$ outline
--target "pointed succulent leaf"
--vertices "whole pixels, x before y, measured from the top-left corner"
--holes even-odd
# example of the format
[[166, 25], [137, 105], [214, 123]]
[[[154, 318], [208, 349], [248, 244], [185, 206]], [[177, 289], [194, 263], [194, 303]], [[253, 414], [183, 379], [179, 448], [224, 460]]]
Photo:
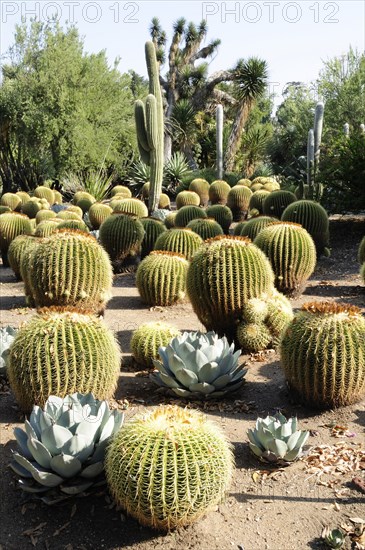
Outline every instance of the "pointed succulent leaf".
[[297, 418], [295, 417], [293, 417], [288, 421], [291, 422], [292, 429], [292, 433], [296, 432], [297, 430]]
[[263, 452], [260, 447], [259, 447], [255, 444], [250, 441], [249, 444], [249, 446], [251, 450], [256, 456], [261, 457]]
[[288, 422], [281, 425], [281, 426], [276, 429], [276, 437], [280, 439], [284, 439], [289, 438], [292, 433], [292, 426], [291, 422]]
[[52, 456], [48, 450], [39, 440], [29, 436], [27, 444], [29, 450], [34, 458], [38, 464], [44, 468], [50, 468], [50, 464], [51, 462]]
[[69, 408], [61, 413], [57, 420], [57, 424], [68, 429], [73, 433], [76, 428], [77, 424], [82, 421], [82, 416], [79, 411]]
[[219, 389], [223, 388], [228, 384], [231, 382], [231, 375], [229, 374], [224, 374], [216, 379], [215, 381], [214, 379], [214, 384], [215, 388]]
[[264, 448], [259, 440], [257, 436], [257, 432], [255, 430], [249, 429], [247, 432], [248, 437], [251, 444], [256, 446], [263, 451], [264, 449]]
[[90, 465], [83, 469], [80, 475], [84, 478], [91, 479], [97, 477], [104, 469], [104, 467], [103, 462], [99, 461]]
[[13, 460], [18, 464], [28, 471], [31, 475], [32, 474], [35, 467], [36, 463], [27, 459], [22, 455], [14, 451], [13, 456]]
[[155, 381], [158, 385], [161, 385], [165, 387], [173, 388], [177, 388], [180, 386], [176, 379], [164, 374], [165, 373], [151, 373], [150, 376], [151, 380]]
[[192, 392], [199, 392], [203, 394], [207, 395], [215, 391], [215, 386], [212, 385], [204, 382], [198, 382], [200, 383], [195, 383], [189, 386], [189, 390]]
[[49, 415], [53, 420], [57, 420], [58, 417], [60, 412], [61, 412], [63, 403], [63, 399], [57, 396], [51, 395], [47, 400], [44, 409]]
[[278, 412], [275, 417], [276, 420], [281, 424], [285, 424], [287, 421], [286, 417], [280, 412]]
[[81, 493], [85, 491], [93, 485], [93, 481], [86, 481], [81, 479], [83, 478], [81, 478], [77, 480], [72, 484], [65, 484], [60, 486], [60, 490], [64, 493], [70, 495], [76, 495]]
[[170, 369], [165, 367], [165, 365], [159, 361], [157, 360], [153, 360], [153, 363], [156, 369], [160, 372], [167, 376], [172, 377], [173, 375], [173, 374]]
[[33, 458], [27, 446], [28, 436], [21, 428], [17, 427], [16, 427], [13, 432], [22, 453], [26, 458], [31, 459]]
[[223, 388], [225, 392], [233, 392], [240, 388], [243, 384], [245, 382], [244, 379], [240, 379], [239, 381], [232, 384], [232, 383], [229, 384]]
[[177, 369], [185, 368], [185, 364], [184, 363], [172, 350], [168, 349], [167, 348], [167, 352], [169, 363], [169, 367], [173, 374], [175, 374]]
[[274, 439], [272, 434], [262, 422], [258, 427], [257, 434], [258, 438], [262, 445], [265, 449], [269, 448], [268, 446], [269, 442], [273, 441], [273, 439]]
[[232, 355], [226, 355], [225, 357], [218, 362], [220, 369], [222, 374], [226, 374], [230, 372], [234, 367], [234, 359]]
[[115, 418], [112, 414], [104, 426], [99, 439], [99, 443], [108, 439], [113, 433], [115, 429]]
[[84, 435], [88, 443], [88, 444], [93, 443], [95, 444], [95, 436], [101, 422], [95, 417], [89, 417], [88, 419], [84, 420], [78, 425], [76, 430], [75, 435], [79, 435], [80, 434]]
[[30, 484], [29, 481], [31, 480], [25, 479], [19, 479], [18, 482], [19, 487], [25, 492], [30, 493], [43, 493], [49, 490], [49, 487], [40, 485], [32, 478], [32, 480]]
[[303, 447], [307, 440], [309, 436], [309, 431], [301, 431], [301, 434], [298, 439], [297, 444], [297, 448], [299, 448]]
[[42, 409], [38, 406], [34, 406], [30, 415], [29, 421], [34, 430], [36, 434], [38, 439], [41, 439], [41, 434], [40, 417], [42, 414]]
[[12, 470], [18, 475], [21, 477], [29, 478], [33, 479], [32, 474], [26, 469], [14, 460], [9, 464], [9, 465]]
[[70, 430], [56, 424], [45, 429], [42, 433], [42, 442], [52, 455], [56, 455], [60, 453], [63, 449], [65, 445], [73, 436]]
[[193, 372], [185, 368], [179, 368], [181, 369], [176, 369], [175, 374], [176, 379], [184, 386], [188, 389], [190, 385], [195, 384], [199, 382], [197, 375]]
[[176, 388], [172, 388], [172, 392], [180, 397], [189, 398], [193, 397], [194, 395], [193, 393], [188, 390], [178, 387]]
[[267, 448], [279, 458], [283, 458], [286, 454], [288, 449], [287, 448], [286, 442], [276, 439], [268, 442]]
[[176, 351], [177, 355], [181, 358], [185, 365], [189, 365], [189, 369], [190, 368], [189, 361], [190, 354], [196, 350], [194, 348], [189, 342], [185, 341], [179, 347]]
[[302, 450], [295, 448], [285, 454], [284, 459], [285, 460], [289, 462], [295, 461], [300, 455]]
[[53, 420], [49, 415], [49, 414], [44, 411], [41, 411], [39, 418], [39, 423], [41, 431], [41, 433], [47, 428], [53, 425]]
[[85, 436], [81, 434], [76, 434], [69, 439], [66, 443], [63, 448], [63, 453], [71, 455], [79, 459], [82, 464], [86, 460], [92, 453], [94, 449], [94, 443], [89, 443]]
[[62, 478], [54, 474], [49, 472], [43, 471], [35, 466], [24, 457], [15, 453], [14, 454], [14, 459], [22, 466], [31, 473], [34, 479], [39, 483], [47, 487], [55, 487], [59, 485], [63, 480]]
[[166, 369], [170, 370], [169, 368], [169, 364], [168, 357], [166, 352], [166, 348], [160, 347], [159, 347], [158, 351], [159, 355], [162, 360], [163, 365], [165, 368]]
[[51, 465], [52, 470], [64, 478], [71, 478], [78, 474], [81, 471], [82, 467], [80, 460], [73, 456], [64, 454], [60, 454], [52, 458], [50, 465]]
[[91, 457], [88, 459], [88, 463], [93, 464], [100, 461], [104, 461], [106, 448], [109, 442], [109, 438], [99, 443], [95, 448], [95, 450]]
[[200, 369], [199, 376], [199, 380], [202, 382], [213, 383], [215, 379], [218, 379], [221, 374], [220, 368], [217, 362], [210, 362], [203, 365], [204, 366]]
[[26, 418], [24, 425], [26, 433], [28, 437], [32, 437], [36, 439], [37, 439], [37, 435], [35, 430], [33, 428], [29, 421]]
[[288, 451], [290, 451], [296, 448], [299, 448], [298, 445], [297, 445], [302, 432], [300, 431], [296, 431], [295, 433], [291, 434], [287, 441], [286, 442], [288, 449]]

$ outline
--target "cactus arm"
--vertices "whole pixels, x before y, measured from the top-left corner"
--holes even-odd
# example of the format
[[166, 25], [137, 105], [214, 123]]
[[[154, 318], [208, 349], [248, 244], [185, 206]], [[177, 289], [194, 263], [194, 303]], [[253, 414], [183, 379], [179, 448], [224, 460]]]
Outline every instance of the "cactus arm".
[[[134, 111], [135, 117], [138, 145], [141, 156], [149, 159], [150, 148], [148, 143], [146, 125], [146, 116], [144, 102], [138, 99], [135, 103], [135, 107]], [[149, 161], [147, 164], [149, 165]]]
[[216, 111], [216, 136], [217, 158], [217, 179], [223, 179], [223, 105], [219, 104]]
[[309, 195], [312, 195], [313, 190], [313, 186], [314, 180], [313, 182], [314, 168], [314, 153], [315, 149], [314, 130], [310, 129], [308, 133], [307, 152], [307, 183], [309, 187]]

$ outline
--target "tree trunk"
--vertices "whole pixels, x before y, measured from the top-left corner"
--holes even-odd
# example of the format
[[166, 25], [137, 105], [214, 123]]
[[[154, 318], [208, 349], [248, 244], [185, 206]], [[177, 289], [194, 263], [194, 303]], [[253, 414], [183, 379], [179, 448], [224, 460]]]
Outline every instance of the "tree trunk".
[[240, 141], [245, 124], [247, 122], [248, 116], [253, 105], [253, 101], [243, 101], [241, 104], [234, 121], [232, 127], [229, 137], [226, 151], [224, 161], [225, 172], [232, 172], [234, 168], [235, 158], [240, 142]]

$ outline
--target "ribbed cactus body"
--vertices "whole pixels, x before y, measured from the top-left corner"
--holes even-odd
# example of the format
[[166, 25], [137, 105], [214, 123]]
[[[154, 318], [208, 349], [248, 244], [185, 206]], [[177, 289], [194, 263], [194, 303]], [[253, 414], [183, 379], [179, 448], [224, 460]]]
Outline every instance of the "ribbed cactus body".
[[81, 216], [76, 212], [65, 209], [66, 210], [61, 210], [61, 211], [57, 213], [56, 218], [62, 220], [79, 220], [82, 218], [82, 214]]
[[264, 185], [260, 183], [253, 183], [250, 188], [251, 188], [252, 193], [254, 193], [258, 191], [265, 190], [264, 187]]
[[304, 305], [302, 310], [294, 318], [288, 327], [283, 337], [280, 348], [282, 366], [286, 377], [291, 387], [305, 403], [320, 407], [332, 408], [353, 403], [365, 396], [365, 320], [358, 308], [344, 304], [318, 302]]
[[31, 283], [34, 300], [37, 307], [56, 305], [63, 306], [76, 306], [92, 310], [96, 312], [102, 311], [111, 295], [112, 279], [112, 270], [109, 258], [105, 251], [98, 243], [95, 238], [83, 232], [72, 230], [62, 230], [58, 230], [49, 237], [44, 239], [32, 254]]
[[48, 210], [50, 209], [50, 205], [46, 199], [42, 198], [33, 197], [21, 206], [21, 212], [25, 215], [32, 219], [34, 219], [37, 213], [43, 209]]
[[165, 224], [168, 230], [174, 227], [175, 227], [175, 220], [177, 213], [176, 211], [168, 214], [165, 219]]
[[212, 218], [207, 218], [203, 219], [196, 219], [191, 221], [187, 226], [188, 229], [190, 229], [196, 233], [204, 240], [212, 238], [219, 235], [223, 235], [223, 230], [221, 226]]
[[141, 258], [143, 258], [149, 254], [154, 248], [155, 243], [158, 237], [167, 230], [163, 222], [159, 220], [152, 218], [142, 218], [141, 220], [145, 233], [142, 243]]
[[171, 204], [170, 199], [168, 195], [164, 193], [161, 193], [159, 198], [158, 209], [170, 209]]
[[315, 269], [316, 261], [316, 250], [313, 240], [307, 231], [299, 225], [288, 222], [279, 222], [269, 225], [261, 231], [254, 240], [254, 244], [260, 248], [266, 255], [269, 259], [275, 275], [275, 285], [277, 289], [287, 295], [296, 296], [300, 294], [303, 290], [306, 282]]
[[153, 360], [158, 359], [159, 355], [158, 350], [160, 346], [166, 347], [174, 337], [180, 335], [180, 331], [176, 327], [164, 322], [152, 322], [148, 323], [145, 323], [138, 327], [133, 333], [130, 344], [132, 355], [137, 363], [146, 368], [154, 368]]
[[125, 186], [119, 185], [114, 186], [111, 191], [111, 196], [113, 197], [118, 194], [123, 194], [125, 198], [128, 198], [132, 196], [132, 194], [129, 188]]
[[152, 306], [167, 306], [172, 305], [184, 299], [186, 294], [186, 279], [188, 266], [188, 262], [181, 254], [165, 251], [155, 250], [142, 260], [137, 269], [136, 281], [136, 285], [143, 302]]
[[258, 190], [253, 193], [250, 199], [249, 206], [249, 210], [253, 210], [254, 209], [258, 210], [261, 215], [263, 212], [263, 204], [265, 200], [270, 193], [269, 191], [262, 189], [263, 190]]
[[223, 499], [231, 481], [234, 461], [231, 447], [220, 429], [199, 412], [181, 408], [168, 406], [158, 408], [132, 420], [120, 430], [108, 448], [105, 466], [106, 475], [110, 491], [117, 504], [142, 524], [157, 529], [166, 531], [187, 525], [195, 521]]
[[46, 199], [51, 206], [55, 203], [55, 198], [53, 190], [45, 186], [38, 186], [38, 187], [34, 189], [34, 193], [33, 193], [35, 197], [40, 198]]
[[328, 215], [325, 209], [321, 205], [314, 201], [308, 200], [299, 200], [291, 204], [286, 208], [281, 217], [282, 221], [287, 222], [287, 221], [301, 224], [303, 228], [307, 230], [314, 240], [316, 247], [318, 256], [323, 253], [325, 249], [329, 244], [329, 224]]
[[238, 186], [242, 185], [251, 188], [252, 184], [251, 180], [250, 180], [246, 178], [242, 178], [236, 182], [235, 186]]
[[200, 197], [196, 192], [192, 191], [182, 191], [176, 195], [176, 206], [178, 210], [183, 207], [185, 206], [192, 205], [199, 207], [200, 201]]
[[209, 190], [210, 184], [205, 179], [199, 178], [194, 178], [196, 179], [192, 180], [189, 186], [189, 190], [194, 192], [198, 194], [200, 198], [200, 206], [204, 206], [203, 207], [207, 206], [209, 199]]
[[34, 233], [35, 237], [47, 237], [51, 235], [58, 227], [61, 222], [61, 221], [54, 218], [55, 219], [47, 220], [43, 221], [38, 224]]
[[94, 203], [89, 210], [89, 218], [92, 228], [95, 230], [99, 229], [101, 225], [105, 220], [113, 211], [111, 207], [105, 204], [101, 203]]
[[20, 271], [20, 263], [22, 255], [27, 246], [27, 242], [35, 237], [28, 235], [19, 235], [10, 243], [8, 251], [8, 261], [10, 266], [14, 273], [17, 280], [21, 280], [22, 279]]
[[20, 328], [10, 350], [8, 375], [11, 387], [20, 406], [25, 412], [29, 412], [34, 404], [42, 406], [50, 395], [64, 396], [75, 393], [92, 393], [99, 400], [110, 398], [115, 388], [120, 367], [120, 350], [112, 332], [108, 329], [102, 320], [89, 313], [83, 313], [75, 309], [59, 308], [39, 309], [37, 315]]
[[33, 254], [37, 247], [41, 244], [42, 240], [32, 234], [29, 239], [26, 241], [20, 257], [20, 261], [19, 266], [20, 276], [23, 281], [24, 285], [24, 292], [27, 306], [34, 307], [35, 305], [33, 294], [33, 291], [31, 283], [32, 274], [33, 258]]
[[227, 206], [231, 209], [233, 216], [233, 221], [239, 221], [247, 218], [250, 200], [252, 196], [252, 191], [247, 187], [243, 185], [239, 185], [232, 188], [229, 192], [227, 198]]
[[29, 236], [32, 232], [32, 227], [29, 219], [27, 216], [13, 212], [5, 213], [0, 216], [0, 247], [3, 264], [4, 266], [8, 266], [7, 254], [10, 243], [18, 236], [24, 234]]
[[39, 210], [41, 211], [37, 212], [35, 219], [37, 225], [43, 221], [56, 218], [56, 213], [51, 210]]
[[3, 206], [7, 206], [13, 211], [19, 210], [21, 206], [22, 202], [20, 197], [14, 193], [9, 193], [9, 192], [2, 195], [0, 200], [0, 204]]
[[57, 190], [53, 190], [54, 196], [54, 200], [55, 198], [54, 204], [62, 204], [63, 200], [62, 194], [58, 191]]
[[89, 233], [90, 232], [88, 227], [84, 221], [80, 219], [70, 219], [66, 220], [62, 220], [59, 224], [57, 229], [68, 229], [81, 231], [87, 233]]
[[365, 261], [365, 236], [364, 236], [361, 241], [358, 250], [357, 261], [361, 264], [363, 264]]
[[275, 190], [268, 195], [264, 201], [263, 206], [263, 214], [266, 216], [271, 216], [280, 219], [283, 213], [287, 206], [293, 203], [297, 200], [295, 195], [292, 192], [284, 190]]
[[264, 323], [256, 322], [258, 323], [240, 323], [237, 328], [237, 339], [241, 348], [247, 352], [254, 353], [264, 350], [268, 347], [272, 340], [271, 334], [269, 330]]
[[187, 291], [195, 312], [208, 331], [213, 330], [232, 339], [235, 337], [236, 326], [240, 319], [245, 305], [249, 299], [271, 291], [273, 287], [274, 276], [269, 262], [264, 253], [253, 244], [248, 238], [221, 236], [205, 242], [202, 248], [193, 257], [189, 267], [187, 281]]
[[144, 231], [143, 226], [139, 219], [134, 216], [123, 214], [113, 213], [101, 225], [99, 231], [99, 238], [101, 243], [109, 255], [115, 269], [129, 257], [135, 257], [139, 255], [141, 248], [141, 244], [144, 237]]
[[74, 194], [73, 201], [72, 199], [73, 204], [77, 205], [78, 201], [82, 199], [88, 199], [91, 203], [96, 202], [95, 198], [89, 193], [85, 191], [78, 191]]
[[276, 221], [276, 218], [271, 217], [267, 216], [259, 216], [246, 221], [238, 230], [239, 223], [236, 228], [237, 230], [236, 234], [240, 236], [245, 236], [249, 238], [253, 241], [260, 232], [261, 231], [270, 224]]
[[[83, 210], [79, 207], [76, 205], [70, 204], [66, 209], [61, 211], [59, 214], [62, 212], [72, 213], [77, 214], [81, 219], [83, 216]], [[74, 217], [73, 219], [75, 219]]]
[[1, 215], [5, 213], [12, 212], [12, 210], [9, 206], [1, 205], [0, 206], [0, 215]]
[[206, 218], [207, 216], [206, 212], [198, 206], [188, 205], [189, 206], [184, 206], [179, 209], [176, 215], [175, 220], [175, 227], [186, 227], [191, 220], [202, 218]]
[[21, 203], [22, 205], [29, 201], [31, 197], [30, 196], [27, 192], [23, 191], [20, 191], [16, 192], [16, 194], [21, 200]]
[[211, 183], [209, 190], [209, 199], [212, 205], [218, 204], [219, 205], [226, 205], [227, 201], [228, 194], [231, 189], [229, 184], [223, 180], [216, 180]]
[[155, 243], [155, 250], [160, 250], [173, 252], [181, 254], [189, 260], [195, 253], [203, 243], [201, 237], [191, 230], [186, 228], [174, 228], [165, 232], [159, 236]]
[[93, 198], [83, 197], [85, 198], [80, 198], [75, 205], [82, 209], [83, 214], [87, 213], [92, 205], [93, 204], [96, 202], [96, 199], [92, 197]]
[[114, 212], [125, 213], [131, 214], [137, 216], [138, 218], [147, 217], [148, 215], [148, 210], [145, 204], [141, 200], [133, 198], [127, 198], [120, 201], [114, 205], [113, 210]]
[[231, 225], [233, 221], [233, 217], [232, 212], [228, 207], [222, 204], [214, 204], [216, 205], [209, 206], [206, 210], [207, 216], [216, 220], [222, 228], [224, 233], [227, 234]]

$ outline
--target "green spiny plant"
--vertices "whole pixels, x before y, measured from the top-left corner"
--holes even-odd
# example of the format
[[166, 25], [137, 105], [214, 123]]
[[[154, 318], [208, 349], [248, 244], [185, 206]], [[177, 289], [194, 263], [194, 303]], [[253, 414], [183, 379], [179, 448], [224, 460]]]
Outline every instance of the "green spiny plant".
[[0, 216], [0, 247], [3, 266], [9, 266], [7, 255], [10, 244], [16, 237], [23, 234], [28, 235], [32, 234], [32, 227], [29, 218], [25, 215], [14, 212], [8, 212], [10, 213], [5, 213]]
[[145, 233], [142, 243], [141, 254], [142, 259], [150, 253], [154, 248], [155, 243], [158, 237], [167, 230], [163, 222], [154, 218], [141, 218], [141, 222], [143, 226]]
[[190, 229], [196, 233], [204, 240], [212, 238], [219, 235], [222, 235], [223, 233], [222, 227], [212, 218], [206, 218], [202, 219], [195, 219], [191, 221], [187, 224], [187, 228]]
[[85, 199], [87, 199], [91, 204], [95, 202], [97, 202], [96, 201], [95, 197], [86, 191], [82, 191], [82, 190], [76, 192], [73, 197], [73, 204], [77, 205], [78, 201]]
[[307, 404], [322, 408], [330, 408], [342, 406], [357, 402], [365, 396], [365, 320], [359, 308], [350, 305], [325, 302], [314, 302], [305, 304], [286, 329], [280, 344], [281, 364], [290, 387]]
[[243, 185], [247, 187], [251, 188], [252, 184], [251, 180], [246, 178], [241, 178], [243, 179], [239, 179], [236, 183], [235, 186], [238, 186]]
[[132, 197], [132, 194], [129, 188], [125, 186], [121, 185], [117, 185], [113, 187], [111, 191], [111, 197], [113, 197], [118, 194], [122, 195], [126, 198], [128, 198]]
[[250, 200], [252, 196], [252, 191], [248, 187], [241, 185], [232, 188], [229, 192], [227, 198], [227, 206], [231, 209], [233, 216], [233, 221], [239, 221], [247, 218]]
[[175, 227], [175, 219], [177, 212], [175, 211], [168, 214], [165, 219], [165, 224], [168, 230], [174, 227]]
[[20, 210], [20, 209], [22, 202], [19, 196], [14, 193], [9, 193], [9, 192], [2, 195], [0, 200], [0, 204], [3, 206], [7, 206], [13, 211]]
[[36, 198], [37, 197], [32, 197], [26, 202], [21, 206], [21, 212], [25, 215], [32, 219], [36, 217], [37, 212], [38, 212], [43, 209], [48, 210], [50, 209], [50, 205], [46, 199]]
[[30, 272], [30, 278], [34, 301], [37, 307], [56, 305], [63, 306], [76, 306], [92, 310], [96, 312], [102, 311], [111, 295], [112, 279], [112, 269], [109, 258], [103, 247], [99, 245], [95, 238], [83, 232], [75, 230], [58, 230], [42, 241], [32, 254]]
[[275, 190], [268, 195], [265, 199], [263, 205], [263, 215], [268, 216], [274, 217], [280, 219], [283, 213], [287, 206], [297, 201], [295, 194], [291, 192], [286, 190]]
[[315, 245], [311, 236], [301, 225], [290, 222], [274, 222], [262, 230], [254, 240], [254, 244], [260, 248], [266, 255], [269, 259], [275, 275], [275, 286], [279, 291], [291, 296], [298, 296], [303, 290], [308, 279], [315, 269], [316, 263], [316, 250]]
[[51, 394], [62, 398], [71, 393], [93, 393], [97, 399], [107, 399], [112, 395], [116, 385], [120, 367], [121, 357], [119, 346], [114, 336], [101, 319], [97, 317], [90, 311], [73, 308], [52, 307], [39, 309], [36, 315], [20, 328], [10, 349], [8, 375], [11, 388], [22, 410], [29, 412], [34, 404], [43, 406]]
[[112, 213], [101, 225], [99, 231], [100, 242], [108, 253], [111, 259], [115, 272], [122, 268], [124, 262], [129, 258], [134, 259], [140, 254], [141, 246], [144, 236], [144, 229], [140, 220], [135, 216], [127, 214]]
[[55, 203], [55, 198], [53, 190], [48, 187], [44, 186], [39, 186], [34, 189], [34, 194], [33, 192], [34, 197], [46, 199], [50, 205], [51, 206]]
[[81, 216], [76, 212], [65, 209], [66, 210], [62, 210], [56, 214], [57, 219], [64, 220], [78, 220], [82, 219], [82, 214]]
[[314, 201], [308, 200], [300, 200], [290, 204], [284, 211], [282, 215], [281, 220], [285, 222], [292, 222], [301, 224], [304, 229], [306, 229], [313, 239], [316, 247], [318, 258], [322, 253], [329, 254], [328, 245], [329, 247], [329, 221], [327, 212], [321, 205]]
[[196, 192], [186, 190], [188, 191], [182, 191], [176, 195], [176, 206], [178, 210], [183, 207], [185, 206], [192, 205], [199, 207], [200, 203], [200, 197]]
[[39, 237], [47, 237], [51, 235], [58, 227], [61, 222], [61, 221], [54, 218], [55, 219], [47, 220], [43, 221], [38, 224], [34, 233], [34, 236]]
[[218, 104], [216, 108], [216, 174], [218, 180], [223, 178], [223, 138], [224, 118], [224, 114], [223, 105]]
[[42, 221], [51, 219], [56, 218], [57, 214], [54, 211], [50, 210], [39, 210], [41, 211], [37, 212], [35, 219], [37, 225], [42, 222]]
[[237, 235], [241, 236], [245, 236], [249, 238], [253, 241], [260, 232], [269, 225], [277, 220], [274, 218], [267, 216], [259, 216], [246, 221], [237, 234]]
[[190, 229], [184, 228], [172, 228], [160, 235], [155, 243], [155, 250], [158, 250], [174, 252], [181, 254], [189, 260], [195, 253], [203, 243], [202, 238]]
[[89, 218], [92, 228], [95, 230], [99, 229], [101, 225], [105, 220], [113, 211], [111, 207], [106, 204], [101, 203], [97, 202], [92, 205], [89, 210]]
[[81, 219], [83, 216], [83, 211], [79, 206], [72, 204], [71, 204], [67, 206], [67, 208], [63, 211], [69, 212], [71, 212], [76, 213]]
[[58, 191], [54, 189], [53, 191], [54, 195], [54, 204], [58, 204], [58, 205], [62, 204], [63, 200], [62, 194]]
[[212, 422], [207, 420], [200, 412], [171, 406], [164, 406], [133, 419], [120, 430], [108, 448], [105, 467], [109, 488], [116, 503], [143, 525], [165, 531], [184, 526], [194, 522], [223, 499], [231, 481], [234, 461], [231, 447], [220, 429]]
[[[24, 285], [24, 290], [25, 298], [27, 306], [31, 307], [35, 306], [31, 281], [32, 277], [33, 253], [40, 244], [41, 244], [42, 240], [34, 235], [31, 235], [29, 239], [26, 241], [20, 257], [20, 262], [19, 266], [20, 276], [23, 281]], [[41, 222], [44, 223], [51, 223], [49, 222]]]
[[82, 209], [83, 214], [86, 214], [89, 210], [92, 205], [93, 204], [97, 201], [96, 200], [95, 198], [89, 199], [91, 198], [83, 197], [85, 198], [80, 198], [75, 205]]
[[20, 265], [21, 257], [23, 253], [27, 246], [28, 241], [34, 237], [30, 235], [19, 235], [10, 243], [8, 251], [8, 261], [10, 266], [14, 273], [17, 280], [21, 280]]
[[159, 358], [159, 347], [168, 345], [173, 338], [181, 334], [177, 328], [165, 322], [149, 322], [141, 325], [134, 331], [131, 340], [130, 345], [132, 356], [138, 364], [146, 368], [153, 369], [154, 367], [153, 360]]
[[160, 196], [158, 205], [158, 209], [170, 209], [170, 207], [171, 205], [169, 196], [165, 193], [161, 193]]
[[232, 212], [229, 207], [222, 204], [214, 204], [216, 205], [209, 206], [206, 210], [207, 216], [216, 220], [222, 228], [224, 233], [227, 234], [231, 225], [233, 220]]
[[258, 210], [261, 215], [263, 212], [263, 204], [265, 200], [270, 193], [269, 191], [263, 189], [261, 190], [255, 191], [252, 195], [250, 199], [249, 206], [249, 210], [256, 209]]
[[148, 210], [145, 204], [141, 200], [134, 198], [127, 198], [120, 201], [114, 205], [113, 210], [114, 212], [121, 213], [133, 214], [139, 218], [148, 217]]
[[199, 195], [200, 199], [200, 206], [206, 207], [208, 205], [209, 197], [209, 189], [210, 185], [208, 181], [204, 179], [200, 178], [195, 178], [195, 179], [191, 181], [189, 187], [189, 191], [195, 192], [195, 193]]
[[12, 212], [12, 210], [9, 206], [1, 205], [0, 206], [0, 215], [1, 215], [5, 213]]
[[78, 230], [87, 233], [89, 233], [89, 229], [85, 222], [83, 220], [79, 219], [71, 219], [67, 220], [62, 220], [58, 225], [57, 231], [59, 229], [65, 229]]
[[186, 279], [188, 266], [188, 262], [184, 256], [180, 254], [168, 251], [155, 250], [142, 260], [138, 267], [136, 277], [136, 285], [139, 293], [144, 303], [153, 306], [167, 306], [172, 305], [184, 299], [186, 294]]
[[175, 227], [186, 227], [190, 221], [197, 219], [206, 218], [207, 216], [206, 212], [201, 207], [192, 205], [188, 205], [180, 208], [177, 212], [175, 219]]
[[230, 185], [224, 180], [216, 180], [211, 183], [209, 190], [209, 199], [212, 205], [226, 205], [227, 201], [228, 194], [231, 189]]
[[30, 196], [27, 192], [23, 191], [19, 191], [15, 193], [20, 199], [22, 205], [29, 201], [31, 197]]

